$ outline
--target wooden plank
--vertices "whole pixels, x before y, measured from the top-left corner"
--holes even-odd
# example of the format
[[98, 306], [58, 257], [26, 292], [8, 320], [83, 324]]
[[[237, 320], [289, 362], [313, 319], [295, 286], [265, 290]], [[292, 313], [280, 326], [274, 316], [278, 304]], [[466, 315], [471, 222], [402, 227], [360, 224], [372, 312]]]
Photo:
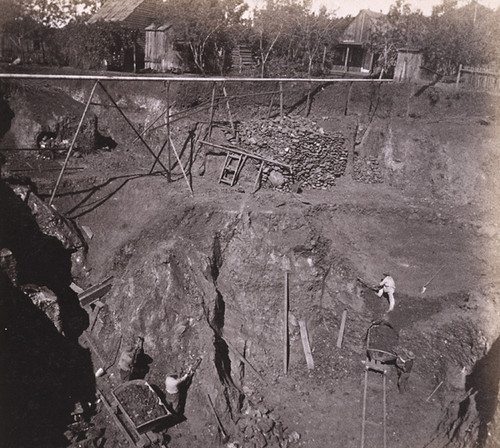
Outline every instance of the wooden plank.
[[307, 330], [307, 328], [304, 320], [299, 320], [299, 325], [304, 352], [306, 358], [307, 366], [309, 370], [314, 369], [314, 363], [311, 350], [310, 348]]
[[288, 317], [289, 307], [289, 273], [288, 270], [285, 274], [285, 278], [284, 301], [284, 316], [283, 329], [284, 335], [283, 333], [284, 339], [284, 374], [287, 375], [288, 368], [289, 346], [289, 332], [288, 323], [289, 315]]
[[78, 294], [78, 298], [80, 302], [81, 306], [86, 306], [101, 298], [111, 289], [113, 276], [109, 277], [99, 284], [91, 287], [86, 290], [80, 294]]
[[227, 151], [233, 152], [239, 154], [244, 155], [251, 158], [263, 161], [280, 166], [287, 168], [291, 173], [292, 169], [291, 166], [274, 160], [262, 157], [256, 154], [251, 153], [242, 151], [232, 146], [225, 146], [214, 144], [210, 142], [206, 141], [200, 141], [200, 143], [220, 149]]
[[343, 337], [345, 328], [347, 312], [347, 310], [344, 310], [342, 316], [341, 325], [339, 331], [337, 342], [337, 346], [338, 348], [342, 348]]

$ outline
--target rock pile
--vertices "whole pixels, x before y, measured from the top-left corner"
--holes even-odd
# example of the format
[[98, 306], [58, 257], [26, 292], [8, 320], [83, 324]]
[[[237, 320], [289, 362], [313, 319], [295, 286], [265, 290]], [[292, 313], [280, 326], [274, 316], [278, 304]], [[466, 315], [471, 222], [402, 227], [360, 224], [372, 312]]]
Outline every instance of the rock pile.
[[283, 190], [289, 190], [292, 184], [297, 183], [303, 188], [324, 189], [335, 185], [335, 179], [343, 175], [347, 164], [347, 151], [345, 147], [345, 140], [341, 133], [325, 134], [322, 128], [312, 121], [303, 117], [286, 117], [269, 120], [255, 120], [242, 122], [238, 129], [241, 147], [243, 150], [276, 160], [292, 167], [292, 174], [286, 168], [275, 165], [267, 165], [263, 172], [263, 182], [268, 181], [273, 187]]
[[362, 158], [356, 155], [354, 156], [353, 171], [352, 176], [354, 180], [359, 182], [372, 184], [375, 183], [383, 183], [383, 176], [378, 160], [375, 158]]

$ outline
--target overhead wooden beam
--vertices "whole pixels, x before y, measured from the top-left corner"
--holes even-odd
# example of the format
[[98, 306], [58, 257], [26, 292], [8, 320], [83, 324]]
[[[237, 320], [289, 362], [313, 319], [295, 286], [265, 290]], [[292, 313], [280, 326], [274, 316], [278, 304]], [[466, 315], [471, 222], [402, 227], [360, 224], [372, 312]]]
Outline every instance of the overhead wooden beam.
[[145, 76], [137, 75], [133, 76], [127, 75], [122, 76], [114, 75], [105, 76], [89, 75], [61, 75], [39, 74], [0, 73], [0, 79], [34, 79], [57, 80], [82, 80], [105, 81], [150, 81], [163, 82], [167, 81], [182, 82], [223, 82], [227, 81], [234, 82], [254, 82], [258, 83], [265, 82], [284, 82], [282, 83], [311, 82], [326, 83], [337, 82], [341, 83], [350, 82], [370, 83], [379, 82], [393, 82], [393, 79], [368, 79], [326, 78], [258, 78], [204, 77], [181, 77], [159, 76]]

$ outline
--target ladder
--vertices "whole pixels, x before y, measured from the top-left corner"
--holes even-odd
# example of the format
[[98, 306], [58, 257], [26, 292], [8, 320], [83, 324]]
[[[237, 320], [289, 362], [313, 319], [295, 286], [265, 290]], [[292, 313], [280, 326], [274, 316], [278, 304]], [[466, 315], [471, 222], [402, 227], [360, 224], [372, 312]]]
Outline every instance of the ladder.
[[219, 179], [219, 183], [225, 183], [230, 185], [230, 187], [234, 185], [243, 166], [246, 160], [247, 156], [242, 154], [228, 152], [226, 157], [222, 171]]
[[[388, 366], [376, 361], [367, 359], [364, 362], [365, 366], [363, 404], [362, 417], [361, 448], [365, 447], [366, 432], [365, 429], [367, 423], [373, 426], [378, 426], [382, 425], [383, 444], [383, 448], [387, 448], [387, 439], [386, 418], [387, 414], [386, 403], [386, 378]], [[380, 408], [380, 400], [382, 403], [382, 424], [367, 420], [367, 409], [368, 387], [370, 382], [370, 408]], [[370, 447], [378, 447], [381, 446], [375, 442], [380, 439], [380, 431], [374, 431], [367, 445]], [[382, 395], [380, 398], [380, 384], [377, 380], [373, 381], [369, 381], [369, 379], [375, 377], [379, 379], [381, 374], [382, 376]], [[370, 413], [372, 416], [376, 413], [372, 411]]]

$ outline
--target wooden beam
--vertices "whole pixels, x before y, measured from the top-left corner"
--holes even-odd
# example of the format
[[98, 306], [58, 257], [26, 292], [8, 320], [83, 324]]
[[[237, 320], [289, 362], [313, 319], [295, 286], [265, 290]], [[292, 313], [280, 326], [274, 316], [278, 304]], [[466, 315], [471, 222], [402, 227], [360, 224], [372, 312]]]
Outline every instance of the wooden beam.
[[308, 369], [310, 370], [314, 369], [314, 363], [308, 337], [307, 329], [305, 321], [301, 320], [298, 321], [299, 325], [304, 352], [306, 359]]
[[248, 82], [252, 83], [271, 82], [291, 83], [302, 82], [313, 82], [324, 83], [337, 82], [341, 83], [354, 81], [363, 83], [384, 82], [393, 82], [392, 79], [379, 80], [371, 79], [366, 79], [328, 78], [246, 78], [206, 77], [193, 77], [148, 76], [138, 75], [133, 76], [125, 75], [121, 76], [117, 75], [102, 76], [94, 75], [61, 75], [39, 74], [0, 73], [0, 79], [33, 79], [56, 80], [83, 80], [106, 81], [120, 81], [124, 82], [128, 81], [153, 82], [163, 82], [167, 81], [176, 82], [195, 82], [199, 83], [208, 82], [223, 82], [227, 81], [234, 82]]
[[86, 306], [101, 298], [111, 289], [112, 285], [112, 281], [113, 277], [111, 276], [106, 279], [100, 283], [91, 287], [79, 294], [78, 293], [78, 298], [80, 302], [81, 306]]
[[280, 96], [280, 115], [281, 119], [283, 119], [284, 113], [284, 106], [283, 89], [283, 85], [282, 81], [279, 82]]
[[193, 195], [193, 191], [191, 187], [191, 185], [183, 167], [182, 163], [176, 150], [173, 142], [170, 138], [170, 144], [173, 151], [175, 155], [178, 162], [180, 168], [185, 179], [191, 194], [192, 197]]
[[284, 319], [283, 326], [284, 348], [284, 374], [287, 375], [288, 369], [289, 347], [289, 333], [288, 324], [289, 314], [288, 316], [289, 308], [289, 273], [287, 270], [285, 273], [284, 305]]
[[343, 337], [345, 328], [347, 312], [347, 310], [344, 310], [342, 316], [342, 318], [337, 341], [337, 346], [338, 348], [342, 348]]
[[99, 83], [100, 87], [101, 87], [115, 107], [116, 107], [120, 114], [131, 128], [147, 149], [150, 153], [165, 171], [168, 173], [168, 168], [159, 160], [159, 156], [157, 156], [144, 139], [116, 102], [114, 99], [100, 81]]
[[90, 105], [92, 99], [99, 81], [96, 81], [94, 84], [86, 104], [85, 108], [83, 112], [79, 123], [71, 144], [66, 156], [64, 163], [62, 167], [49, 201], [49, 206], [51, 206], [55, 196], [57, 190], [61, 181], [68, 162], [75, 144], [78, 135], [80, 131], [85, 117]]
[[265, 158], [255, 154], [243, 151], [231, 146], [223, 146], [215, 144], [205, 141], [200, 141], [201, 144], [205, 144], [216, 148], [240, 154], [255, 159], [263, 161], [280, 166], [287, 168], [291, 173], [292, 169], [291, 166], [271, 159]]

